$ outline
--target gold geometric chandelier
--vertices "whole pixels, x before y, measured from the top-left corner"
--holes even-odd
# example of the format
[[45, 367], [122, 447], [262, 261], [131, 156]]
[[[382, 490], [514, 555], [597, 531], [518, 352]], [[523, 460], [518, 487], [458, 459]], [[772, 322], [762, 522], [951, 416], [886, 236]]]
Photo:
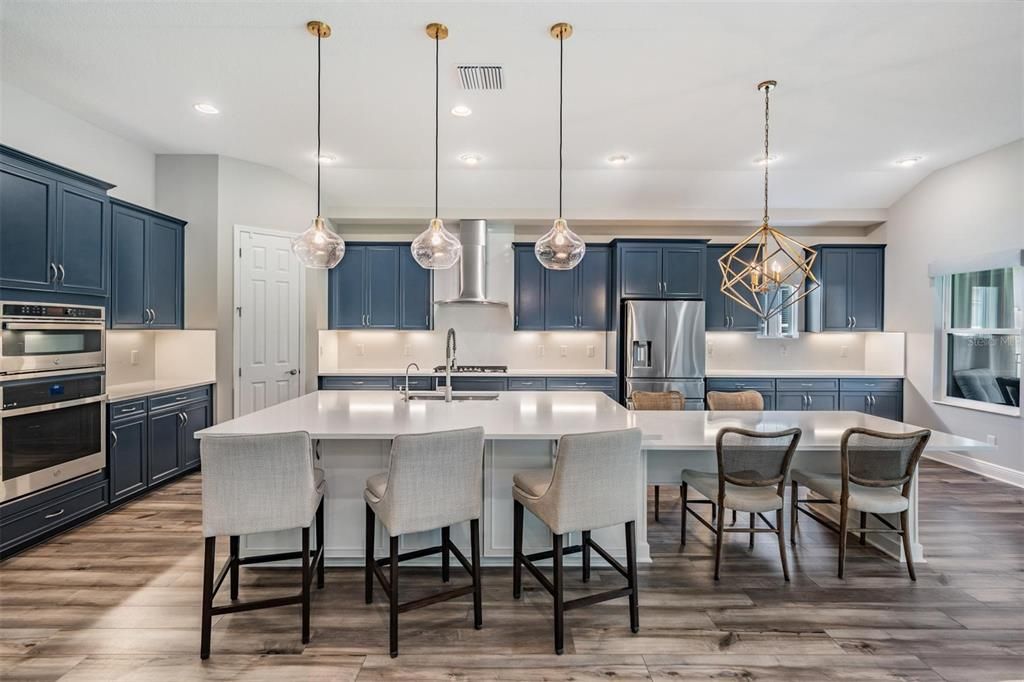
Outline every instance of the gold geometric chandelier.
[[777, 315], [789, 306], [795, 304], [820, 285], [812, 271], [816, 251], [770, 226], [768, 211], [769, 123], [769, 93], [778, 84], [773, 79], [758, 84], [757, 89], [765, 92], [765, 131], [763, 164], [764, 170], [764, 213], [761, 227], [718, 259], [722, 275], [721, 292], [765, 320]]

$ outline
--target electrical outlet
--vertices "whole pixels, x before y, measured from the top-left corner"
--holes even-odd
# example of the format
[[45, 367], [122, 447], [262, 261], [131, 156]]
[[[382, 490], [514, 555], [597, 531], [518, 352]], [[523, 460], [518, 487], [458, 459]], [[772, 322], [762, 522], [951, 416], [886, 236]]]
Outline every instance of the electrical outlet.
[[134, 365], [138, 365], [139, 361], [139, 350], [130, 350], [130, 364], [134, 366]]
[[588, 345], [586, 349], [587, 357], [590, 358], [594, 358], [596, 354], [596, 350], [594, 345]]
[[361, 344], [357, 344], [357, 355], [360, 356], [365, 356], [365, 345], [360, 343]]
[[411, 349], [410, 345], [406, 344], [403, 348], [403, 356], [408, 357], [411, 355]]
[[538, 345], [537, 348], [537, 355], [539, 358], [543, 358], [545, 354], [545, 347], [542, 345]]
[[846, 345], [840, 347], [840, 357], [843, 358], [847, 358], [848, 356], [848, 346], [844, 346]]
[[992, 434], [988, 434], [986, 437], [987, 444], [991, 446], [997, 446], [997, 439], [996, 435]]
[[567, 357], [568, 353], [568, 349], [566, 345], [562, 345], [559, 347], [560, 357], [564, 358]]
[[712, 356], [714, 351], [714, 347], [713, 343], [708, 342], [706, 345], [706, 354], [707, 358]]

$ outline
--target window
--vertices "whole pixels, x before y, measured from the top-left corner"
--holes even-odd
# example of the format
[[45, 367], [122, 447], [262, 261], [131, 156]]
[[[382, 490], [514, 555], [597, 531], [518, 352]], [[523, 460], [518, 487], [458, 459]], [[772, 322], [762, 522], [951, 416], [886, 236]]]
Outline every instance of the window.
[[1020, 415], [1020, 387], [1022, 372], [1022, 312], [1024, 280], [1024, 267], [1007, 267], [951, 274], [943, 276], [943, 320], [941, 332], [941, 382], [939, 401], [967, 407], [1014, 415]]

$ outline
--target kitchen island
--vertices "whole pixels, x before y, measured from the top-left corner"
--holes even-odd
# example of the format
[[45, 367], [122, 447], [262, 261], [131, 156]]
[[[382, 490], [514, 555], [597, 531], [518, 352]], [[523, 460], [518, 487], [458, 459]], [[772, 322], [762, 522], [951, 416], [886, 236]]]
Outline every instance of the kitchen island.
[[[715, 470], [715, 437], [720, 428], [734, 425], [768, 432], [798, 426], [804, 433], [792, 466], [812, 471], [833, 472], [839, 471], [839, 442], [844, 429], [857, 426], [895, 432], [913, 431], [917, 427], [856, 412], [632, 412], [598, 392], [508, 392], [459, 396], [467, 399], [447, 403], [427, 393], [406, 402], [398, 391], [318, 391], [197, 432], [197, 439], [215, 435], [247, 435], [304, 430], [317, 442], [318, 458], [328, 483], [326, 547], [327, 562], [333, 565], [363, 565], [364, 482], [371, 475], [387, 469], [390, 441], [395, 435], [481, 426], [485, 429], [482, 552], [484, 564], [510, 564], [512, 552], [512, 476], [516, 471], [551, 467], [557, 439], [564, 434], [637, 427], [643, 431], [643, 453], [638, 463], [643, 481], [677, 480], [682, 467]], [[243, 550], [250, 553], [288, 551], [298, 546], [298, 533], [252, 535], [243, 539]], [[988, 448], [987, 444], [934, 431], [927, 450], [968, 451]], [[646, 489], [637, 490], [637, 554], [639, 561], [651, 561], [647, 540]], [[529, 552], [550, 547], [550, 537], [541, 522], [527, 515], [523, 538]], [[593, 532], [594, 539], [618, 556], [626, 554], [620, 527]], [[402, 552], [437, 544], [437, 531], [402, 537]], [[915, 481], [910, 517], [915, 560], [924, 557], [917, 536], [917, 494]], [[452, 540], [468, 546], [467, 528], [452, 528]], [[876, 534], [880, 548], [899, 556], [898, 546], [885, 544], [887, 536]], [[385, 553], [383, 540], [378, 540], [377, 554]]]

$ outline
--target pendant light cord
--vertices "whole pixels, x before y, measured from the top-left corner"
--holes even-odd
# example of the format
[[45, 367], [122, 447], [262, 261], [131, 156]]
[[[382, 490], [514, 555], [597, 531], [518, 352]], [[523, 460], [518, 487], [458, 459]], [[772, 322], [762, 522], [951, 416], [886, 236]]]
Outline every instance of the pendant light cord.
[[435, 40], [435, 137], [434, 141], [435, 171], [435, 190], [434, 194], [435, 212], [435, 219], [438, 218], [439, 210], [438, 191], [439, 179], [438, 181], [439, 171], [439, 51], [440, 29], [436, 29], [434, 38]]
[[563, 111], [564, 69], [564, 29], [562, 29], [559, 34], [560, 57], [559, 64], [559, 181], [558, 186], [559, 190], [558, 203], [559, 201], [558, 214], [558, 218], [563, 218]]
[[768, 188], [769, 154], [769, 94], [771, 89], [771, 85], [765, 85], [765, 101], [764, 156], [763, 160], [764, 168], [764, 205], [763, 224], [767, 226], [769, 222], [768, 207]]
[[317, 186], [316, 192], [317, 212], [318, 219], [321, 214], [321, 136], [321, 57], [322, 29], [317, 28], [317, 101], [316, 106], [317, 128], [317, 143], [316, 158], [317, 178], [316, 182]]

